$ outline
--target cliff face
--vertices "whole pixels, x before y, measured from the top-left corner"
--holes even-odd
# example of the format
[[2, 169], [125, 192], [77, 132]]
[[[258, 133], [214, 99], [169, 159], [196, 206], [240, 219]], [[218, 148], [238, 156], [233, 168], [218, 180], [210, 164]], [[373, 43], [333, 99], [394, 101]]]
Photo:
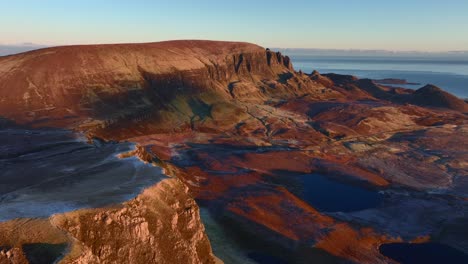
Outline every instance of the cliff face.
[[[76, 127], [81, 126], [84, 130], [103, 128], [130, 120], [134, 123], [150, 119], [157, 124], [159, 131], [188, 131], [201, 124], [207, 131], [227, 125], [225, 120], [220, 120], [212, 110], [230, 111], [238, 114], [243, 111], [232, 100], [259, 103], [303, 96], [324, 99], [356, 98], [385, 100], [402, 103], [407, 102], [425, 106], [438, 106], [466, 112], [466, 103], [444, 92], [433, 93], [407, 92], [403, 95], [396, 89], [392, 89], [374, 83], [370, 80], [359, 80], [355, 77], [332, 74], [322, 76], [316, 72], [310, 75], [295, 72], [289, 58], [256, 45], [247, 43], [204, 41], [169, 41], [160, 43], [72, 46], [49, 48], [0, 58], [0, 115], [21, 123]], [[235, 117], [232, 115], [221, 119]]]
[[[255, 45], [244, 43], [200, 41], [176, 41], [145, 44], [82, 46], [72, 46], [51, 48], [0, 58], [0, 114], [7, 118], [13, 119], [19, 122], [38, 121], [53, 122], [53, 120], [67, 118], [69, 123], [73, 121], [82, 121], [88, 118], [106, 124], [125, 118], [142, 119], [149, 116], [167, 122], [177, 118], [188, 124], [191, 116], [198, 111], [197, 107], [219, 102], [231, 100], [234, 94], [238, 98], [246, 97], [239, 92], [236, 84], [246, 82], [252, 85], [264, 79], [278, 79], [283, 75], [293, 70], [288, 58]], [[172, 123], [173, 128], [181, 125]]]
[[115, 263], [124, 260], [129, 263], [215, 263], [209, 242], [200, 219], [199, 211], [195, 201], [188, 196], [186, 187], [175, 179], [169, 179], [147, 189], [135, 199], [124, 204], [120, 208], [99, 209], [80, 211], [53, 216], [51, 222], [60, 229], [69, 234], [73, 239], [73, 246], [76, 250], [71, 252], [63, 261], [67, 263]]
[[51, 263], [59, 259], [61, 263], [117, 263], [121, 262], [130, 263], [201, 263], [206, 264], [217, 262], [211, 252], [211, 247], [200, 219], [199, 210], [194, 200], [189, 196], [187, 187], [176, 179], [167, 179], [147, 189], [135, 199], [114, 207], [106, 208], [80, 210], [67, 213], [54, 215], [48, 219], [39, 220], [35, 219], [16, 220], [0, 223], [0, 257], [0, 263]]

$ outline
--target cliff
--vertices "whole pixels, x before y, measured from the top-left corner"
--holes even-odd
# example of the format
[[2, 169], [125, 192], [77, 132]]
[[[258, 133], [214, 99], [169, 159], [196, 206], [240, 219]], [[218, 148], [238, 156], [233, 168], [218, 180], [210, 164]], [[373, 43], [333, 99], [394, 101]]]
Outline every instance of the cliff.
[[[425, 106], [435, 106], [464, 111], [467, 105], [445, 92], [431, 93], [431, 98], [422, 103], [420, 92], [408, 97], [398, 96], [398, 90], [376, 84], [370, 80], [360, 80], [355, 77], [335, 74], [321, 75], [316, 72], [310, 75], [295, 72], [288, 57], [253, 44], [236, 42], [202, 41], [188, 40], [138, 44], [71, 46], [48, 48], [11, 56], [0, 57], [0, 115], [20, 123], [31, 123], [45, 125], [75, 127], [81, 126], [83, 130], [104, 128], [123, 121], [139, 122], [149, 119], [156, 123], [160, 131], [188, 131], [200, 126], [207, 131], [237, 123], [227, 124], [226, 120], [242, 113], [244, 109], [232, 101], [261, 103], [307, 95], [316, 99], [349, 98], [374, 98], [403, 103], [407, 102]], [[216, 112], [226, 112], [228, 116], [216, 117]]]
[[[176, 118], [189, 125], [191, 116], [200, 109], [215, 102], [229, 101], [234, 97], [240, 99], [250, 96], [240, 91], [250, 84], [260, 82], [265, 79], [277, 79], [293, 71], [289, 58], [272, 52], [253, 44], [232, 42], [194, 41], [170, 41], [157, 43], [106, 45], [71, 46], [48, 48], [12, 56], [0, 57], [0, 115], [22, 123], [34, 121], [52, 122], [55, 120], [67, 118], [66, 124], [75, 121], [80, 122], [89, 118], [107, 124], [119, 119], [151, 117], [171, 123]], [[180, 124], [172, 124], [167, 127], [180, 127]]]
[[194, 200], [188, 196], [186, 187], [175, 179], [169, 179], [147, 189], [135, 199], [125, 203], [120, 208], [94, 209], [68, 213], [51, 217], [51, 222], [73, 238], [73, 247], [77, 249], [71, 252], [62, 263], [115, 263], [124, 260], [128, 263], [202, 263], [207, 264], [216, 262], [212, 254], [210, 243], [204, 231], [204, 227], [200, 220], [199, 210]]
[[198, 263], [202, 264], [219, 263], [212, 254], [210, 243], [204, 231], [204, 227], [200, 220], [199, 210], [194, 200], [189, 196], [187, 187], [175, 179], [167, 179], [147, 189], [134, 199], [113, 207], [93, 209], [85, 209], [62, 214], [56, 214], [47, 219], [21, 219], [0, 223], [0, 263], [117, 263], [121, 262], [138, 264], [143, 263]]

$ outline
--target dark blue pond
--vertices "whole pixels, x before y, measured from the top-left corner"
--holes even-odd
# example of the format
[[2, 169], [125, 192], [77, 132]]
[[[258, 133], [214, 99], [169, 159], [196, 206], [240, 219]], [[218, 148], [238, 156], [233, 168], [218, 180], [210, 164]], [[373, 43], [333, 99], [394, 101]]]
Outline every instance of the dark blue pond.
[[291, 191], [318, 210], [326, 212], [347, 212], [363, 210], [364, 209], [377, 207], [382, 201], [383, 197], [378, 191], [339, 182], [331, 179], [323, 175], [317, 174], [308, 174], [297, 177], [297, 179], [299, 186]]
[[282, 259], [266, 254], [259, 252], [250, 252], [252, 253], [248, 253], [248, 257], [254, 261], [259, 264], [287, 264], [290, 263]]
[[391, 243], [381, 245], [379, 249], [382, 254], [403, 264], [423, 263], [428, 264], [435, 264], [444, 263], [457, 264], [468, 263], [468, 255], [458, 250], [443, 244], [435, 243], [424, 243], [420, 244], [406, 243]]

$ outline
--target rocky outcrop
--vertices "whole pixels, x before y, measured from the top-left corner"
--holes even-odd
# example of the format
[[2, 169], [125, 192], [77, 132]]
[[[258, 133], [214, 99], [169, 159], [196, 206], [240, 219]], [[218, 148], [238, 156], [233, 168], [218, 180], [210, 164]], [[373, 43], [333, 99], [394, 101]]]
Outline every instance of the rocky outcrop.
[[0, 264], [14, 264], [29, 263], [24, 254], [20, 248], [2, 248], [4, 249], [0, 249]]
[[358, 99], [375, 99], [388, 101], [400, 104], [411, 104], [426, 107], [431, 107], [448, 109], [463, 112], [468, 112], [468, 104], [464, 101], [434, 85], [429, 84], [415, 91], [414, 90], [382, 85], [388, 83], [393, 84], [397, 83], [406, 84], [413, 84], [408, 83], [404, 80], [392, 79], [374, 80], [368, 79], [360, 79], [352, 75], [330, 74], [321, 74], [315, 71], [309, 75], [311, 79], [321, 83], [326, 87], [335, 89], [349, 98]]
[[468, 112], [468, 104], [464, 101], [434, 85], [429, 84], [415, 91], [411, 96], [409, 103], [421, 106], [430, 107], [444, 108], [464, 112]]
[[335, 84], [334, 83], [330, 78], [320, 74], [318, 71], [314, 70], [310, 75], [310, 78], [313, 80], [318, 82], [327, 87], [331, 87]]
[[188, 194], [188, 189], [176, 179], [167, 179], [147, 189], [135, 199], [114, 207], [93, 209], [85, 209], [62, 214], [53, 215], [50, 219], [23, 219], [0, 223], [0, 263], [49, 263], [60, 260], [60, 263], [118, 263], [125, 260], [125, 263], [201, 263], [205, 264], [216, 263], [216, 258], [212, 255], [210, 243], [205, 233], [200, 218], [199, 210], [195, 202]]
[[336, 74], [334, 73], [331, 73], [327, 74], [323, 74], [323, 76], [328, 78], [332, 80], [335, 84], [342, 85], [351, 83], [358, 80], [359, 79], [355, 76], [349, 75]]
[[0, 264], [17, 264], [40, 263], [51, 263], [62, 258], [63, 254], [67, 252], [67, 245], [70, 241], [65, 233], [51, 225], [48, 219], [16, 219], [6, 222], [0, 222]]
[[54, 216], [50, 222], [71, 235], [79, 248], [80, 254], [75, 253], [66, 259], [66, 263], [115, 263], [125, 259], [127, 263], [215, 263], [215, 259], [211, 254], [211, 247], [201, 222], [198, 208], [194, 200], [187, 195], [187, 188], [175, 179], [169, 179], [145, 190], [141, 195], [117, 208], [87, 210], [68, 213], [61, 215]]

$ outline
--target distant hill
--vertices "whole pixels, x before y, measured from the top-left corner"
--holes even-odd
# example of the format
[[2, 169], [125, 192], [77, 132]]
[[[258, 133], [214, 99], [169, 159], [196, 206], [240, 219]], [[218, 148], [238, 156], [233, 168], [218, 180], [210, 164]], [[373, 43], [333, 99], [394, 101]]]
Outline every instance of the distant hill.
[[446, 108], [464, 112], [468, 112], [468, 105], [461, 99], [447, 92], [436, 86], [429, 84], [415, 91], [412, 96], [409, 102], [413, 104], [422, 106], [431, 107], [435, 107]]
[[0, 56], [12, 55], [15, 54], [24, 52], [38, 49], [48, 47], [45, 45], [43, 45], [31, 43], [24, 43], [22, 44], [11, 44], [13, 45], [0, 44]]

